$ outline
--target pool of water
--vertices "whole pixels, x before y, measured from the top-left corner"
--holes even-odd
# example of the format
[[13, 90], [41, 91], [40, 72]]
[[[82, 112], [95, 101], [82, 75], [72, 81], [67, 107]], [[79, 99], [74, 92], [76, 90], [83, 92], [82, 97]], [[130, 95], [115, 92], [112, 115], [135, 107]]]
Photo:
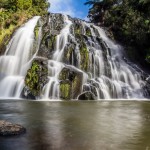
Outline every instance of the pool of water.
[[12, 101], [8, 100], [2, 101], [1, 99], [0, 104], [0, 119], [4, 119], [11, 122], [16, 123], [22, 124], [27, 129], [27, 133], [19, 136], [11, 137], [0, 137], [0, 150], [150, 150], [150, 102], [134, 101], [100, 101], [92, 102], [88, 101], [84, 102], [78, 101], [43, 101]]

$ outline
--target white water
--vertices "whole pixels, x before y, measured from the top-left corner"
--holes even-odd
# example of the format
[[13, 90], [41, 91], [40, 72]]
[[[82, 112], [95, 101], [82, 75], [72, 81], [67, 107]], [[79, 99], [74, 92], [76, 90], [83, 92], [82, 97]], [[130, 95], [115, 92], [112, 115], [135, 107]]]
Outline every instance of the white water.
[[7, 47], [6, 51], [4, 55], [0, 57], [0, 97], [14, 97], [19, 98], [24, 85], [24, 78], [26, 74], [27, 70], [30, 66], [30, 63], [28, 62], [31, 62], [33, 58], [32, 52], [33, 48], [34, 36], [34, 27], [36, 26], [37, 22], [40, 17], [34, 17], [34, 18], [30, 20], [24, 25], [18, 29], [9, 43]]
[[[58, 78], [61, 71], [65, 66], [75, 69], [83, 74], [82, 85], [82, 92], [89, 91], [93, 92], [93, 88], [96, 92], [97, 99], [136, 99], [136, 98], [140, 99], [144, 98], [144, 91], [141, 86], [144, 85], [144, 81], [141, 79], [141, 75], [131, 67], [123, 60], [122, 51], [121, 47], [109, 39], [106, 35], [103, 29], [88, 23], [80, 21], [80, 25], [82, 29], [82, 34], [88, 38], [85, 41], [86, 46], [89, 53], [89, 67], [86, 73], [81, 68], [81, 64], [82, 62], [79, 48], [80, 44], [76, 38], [74, 32], [70, 31], [74, 23], [65, 15], [63, 17], [64, 22], [64, 26], [59, 35], [57, 35], [55, 49], [52, 60], [48, 60], [48, 83], [44, 87], [40, 98], [45, 99], [59, 99], [60, 97], [59, 85], [60, 82]], [[30, 66], [33, 59], [37, 53], [38, 49], [41, 45], [37, 45], [37, 49], [36, 53], [32, 53], [34, 38], [34, 28], [39, 18], [40, 17], [35, 17], [32, 19], [19, 29], [17, 31], [10, 42], [4, 55], [0, 57], [0, 97], [14, 97], [19, 98], [22, 90], [24, 86], [24, 78], [26, 74], [27, 70]], [[72, 60], [69, 64], [65, 64], [63, 59], [65, 49], [68, 45], [70, 40], [74, 42], [76, 46], [75, 45], [74, 53], [72, 53]], [[86, 30], [88, 27], [91, 32], [92, 37], [87, 37], [86, 35]], [[101, 38], [101, 42], [103, 43], [103, 47], [97, 40], [96, 38]], [[75, 59], [76, 61], [76, 66], [73, 66]], [[53, 21], [52, 17], [49, 21]]]

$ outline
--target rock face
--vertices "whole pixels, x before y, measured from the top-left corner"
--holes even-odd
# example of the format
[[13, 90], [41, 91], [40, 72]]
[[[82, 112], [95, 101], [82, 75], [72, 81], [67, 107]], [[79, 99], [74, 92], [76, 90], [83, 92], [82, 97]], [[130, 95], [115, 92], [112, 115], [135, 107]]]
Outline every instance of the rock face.
[[78, 100], [96, 100], [96, 98], [92, 92], [86, 92], [82, 93], [80, 96], [79, 94]]
[[23, 126], [16, 124], [11, 123], [3, 120], [0, 120], [0, 135], [3, 136], [4, 136], [19, 135], [25, 133], [26, 131], [26, 130]]
[[34, 99], [39, 96], [41, 95], [42, 90], [44, 86], [47, 82], [48, 78], [47, 75], [48, 77], [47, 61], [46, 59], [38, 58], [36, 58], [32, 63], [32, 65], [30, 69], [29, 69], [25, 78], [25, 85], [26, 85], [23, 90], [23, 93], [22, 94], [24, 98], [30, 99]]
[[[74, 99], [85, 100], [108, 99], [119, 99], [121, 98], [128, 99], [137, 97], [142, 98], [147, 97], [144, 95], [150, 93], [150, 81], [145, 81], [145, 79], [142, 79], [140, 71], [134, 68], [124, 60], [122, 58], [123, 55], [121, 47], [114, 43], [106, 36], [105, 32], [101, 28], [78, 19], [74, 19], [68, 16], [59, 14], [49, 14], [48, 18], [41, 19], [41, 26], [37, 25], [34, 31], [37, 43], [38, 43], [38, 50], [36, 54], [37, 58], [33, 60], [31, 68], [27, 72], [25, 79], [25, 86], [22, 93], [23, 97], [29, 99], [38, 99], [42, 98], [49, 99], [56, 99], [69, 100]], [[39, 27], [42, 27], [39, 32]]]
[[60, 73], [59, 77], [60, 83], [60, 98], [63, 99], [69, 100], [70, 99], [76, 99], [80, 92], [81, 92], [82, 88], [82, 81], [83, 77], [82, 72], [79, 72], [78, 70], [71, 68], [65, 68], [67, 67], [63, 68], [61, 72]]
[[60, 32], [63, 29], [64, 23], [62, 14], [50, 14], [49, 17], [54, 19], [53, 20], [52, 22], [51, 19], [49, 23], [49, 20], [45, 21], [44, 20], [44, 25], [42, 27], [42, 38], [39, 51], [38, 52], [38, 56], [43, 57], [50, 59], [51, 59], [55, 50], [56, 42], [56, 37]]

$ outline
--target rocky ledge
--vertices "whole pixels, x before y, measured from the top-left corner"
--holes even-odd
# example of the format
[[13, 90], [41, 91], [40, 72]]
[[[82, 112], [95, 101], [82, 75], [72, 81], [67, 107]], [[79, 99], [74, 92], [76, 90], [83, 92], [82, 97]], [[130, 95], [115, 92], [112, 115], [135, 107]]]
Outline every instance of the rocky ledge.
[[26, 132], [26, 130], [23, 126], [16, 124], [11, 123], [4, 120], [0, 120], [0, 136], [7, 136], [18, 135], [22, 134]]

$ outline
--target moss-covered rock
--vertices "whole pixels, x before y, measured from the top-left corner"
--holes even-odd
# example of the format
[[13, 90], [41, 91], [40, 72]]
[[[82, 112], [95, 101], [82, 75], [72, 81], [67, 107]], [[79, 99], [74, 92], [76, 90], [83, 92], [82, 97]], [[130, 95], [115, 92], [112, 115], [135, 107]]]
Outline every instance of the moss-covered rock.
[[81, 92], [82, 88], [82, 82], [83, 76], [82, 72], [79, 72], [79, 71], [72, 68], [68, 68], [70, 67], [66, 68], [65, 66], [65, 69], [64, 67], [60, 73], [59, 77], [60, 83], [60, 98], [63, 99], [67, 100], [72, 99], [76, 99], [80, 92]]
[[76, 35], [80, 34], [79, 35], [81, 34], [81, 29], [82, 31], [81, 26], [81, 25], [77, 23], [74, 25], [74, 34]]
[[71, 44], [67, 44], [64, 50], [64, 56], [63, 60], [66, 64], [70, 64], [76, 66], [77, 66], [77, 56], [75, 52], [76, 48], [76, 47], [75, 43], [69, 43]]
[[61, 81], [60, 84], [60, 97], [65, 100], [71, 99], [71, 83], [68, 81]]
[[24, 91], [23, 93], [24, 97], [28, 98], [28, 96], [32, 98], [33, 97], [37, 97], [41, 95], [42, 90], [44, 86], [47, 82], [48, 78], [47, 80], [48, 73], [47, 64], [47, 60], [37, 59], [35, 59], [32, 63], [32, 64], [31, 68], [27, 71], [27, 74], [25, 78], [25, 82], [26, 88], [25, 86]]
[[86, 36], [92, 36], [92, 35], [91, 31], [89, 27], [87, 27], [86, 30]]
[[38, 56], [41, 56], [46, 58], [51, 59], [55, 49], [57, 35], [55, 34], [51, 34], [48, 32], [46, 33], [45, 33], [42, 39], [38, 53]]
[[81, 69], [85, 71], [88, 71], [89, 65], [89, 52], [86, 45], [84, 41], [82, 41], [79, 46], [80, 50], [81, 61], [80, 64]]
[[56, 43], [56, 39], [57, 35], [52, 35], [48, 36], [45, 40], [45, 46], [51, 51], [53, 51], [55, 48]]
[[36, 26], [35, 25], [34, 31], [35, 39], [38, 39], [39, 33], [39, 29], [40, 27], [39, 20]]
[[50, 27], [50, 28], [53, 32], [55, 30], [59, 32], [63, 29], [64, 25], [64, 18], [62, 14], [50, 14], [51, 19], [49, 23]]

